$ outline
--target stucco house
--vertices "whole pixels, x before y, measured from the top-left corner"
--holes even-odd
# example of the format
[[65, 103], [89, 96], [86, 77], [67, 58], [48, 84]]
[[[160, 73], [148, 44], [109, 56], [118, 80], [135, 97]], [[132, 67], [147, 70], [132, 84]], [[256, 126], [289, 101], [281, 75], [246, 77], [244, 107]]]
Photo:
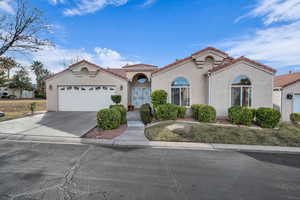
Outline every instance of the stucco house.
[[289, 117], [291, 113], [298, 112], [300, 112], [300, 72], [293, 72], [295, 73], [291, 73], [277, 76], [274, 79], [274, 86], [273, 101], [274, 107], [280, 111], [281, 111], [282, 115], [282, 120], [285, 121], [289, 121], [290, 119]]
[[209, 104], [216, 108], [218, 118], [227, 116], [227, 109], [233, 105], [238, 105], [254, 107], [272, 107], [273, 79], [276, 70], [267, 66], [244, 57], [235, 59], [231, 57], [226, 53], [213, 47], [207, 47], [185, 58], [179, 60], [160, 68], [156, 66], [145, 64], [126, 65], [120, 69], [106, 69], [84, 60], [70, 66], [65, 70], [50, 77], [46, 80], [47, 94], [47, 109], [50, 111], [95, 111], [107, 107], [112, 104], [110, 97], [113, 93], [122, 95], [122, 104], [126, 106], [131, 105], [138, 107], [145, 103], [150, 103], [150, 91], [162, 89], [168, 92], [168, 102], [179, 105], [189, 107], [193, 104]]

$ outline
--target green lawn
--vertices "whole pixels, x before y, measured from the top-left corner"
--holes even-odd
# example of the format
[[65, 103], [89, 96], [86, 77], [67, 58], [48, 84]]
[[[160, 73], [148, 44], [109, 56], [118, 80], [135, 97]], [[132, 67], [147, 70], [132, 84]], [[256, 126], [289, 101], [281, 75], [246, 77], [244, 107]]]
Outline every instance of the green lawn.
[[[174, 124], [174, 122], [162, 122], [162, 123], [145, 129], [145, 135], [149, 140], [156, 141], [188, 142], [211, 143], [236, 144], [259, 145], [291, 146], [300, 147], [300, 128], [294, 125], [290, 124], [281, 124], [277, 130], [271, 129], [256, 129], [233, 127], [225, 127], [212, 125], [192, 124], [186, 123], [192, 126], [192, 131], [187, 135], [180, 135], [173, 132], [166, 128], [168, 126]], [[176, 123], [177, 124], [186, 124], [184, 123]]]
[[26, 100], [0, 100], [0, 111], [4, 112], [5, 113], [5, 117], [0, 117], [0, 121], [18, 118], [24, 116], [25, 114], [30, 112], [30, 111], [29, 107], [30, 103], [35, 102], [37, 103], [36, 111], [42, 111], [46, 110], [46, 100], [36, 99], [30, 99]]

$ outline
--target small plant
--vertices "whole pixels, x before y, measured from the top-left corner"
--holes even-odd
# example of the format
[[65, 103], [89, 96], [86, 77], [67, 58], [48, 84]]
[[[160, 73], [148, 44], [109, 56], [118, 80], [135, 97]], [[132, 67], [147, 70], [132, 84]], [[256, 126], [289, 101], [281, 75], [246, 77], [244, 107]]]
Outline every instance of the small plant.
[[207, 122], [212, 123], [216, 121], [216, 111], [214, 107], [207, 105], [203, 105], [198, 108], [198, 121], [203, 122]]
[[140, 108], [140, 117], [144, 124], [146, 124], [151, 123], [152, 119], [152, 117], [151, 106], [148, 104], [143, 104]]
[[290, 120], [295, 123], [296, 123], [300, 122], [300, 113], [291, 113], [290, 116]]
[[32, 102], [31, 104], [30, 102], [29, 108], [31, 112], [32, 116], [36, 110], [37, 104], [36, 102]]
[[229, 121], [235, 124], [240, 124], [244, 125], [249, 126], [251, 125], [253, 120], [254, 120], [255, 114], [255, 109], [253, 109], [246, 107], [237, 106], [233, 106], [228, 109], [228, 115]]
[[186, 116], [186, 114], [187, 108], [183, 106], [177, 106], [178, 112], [178, 118], [185, 118]]
[[176, 120], [178, 115], [178, 112], [177, 105], [171, 104], [163, 104], [165, 105], [160, 105], [155, 108], [156, 118], [159, 120]]
[[167, 95], [168, 95], [166, 91], [162, 90], [156, 90], [152, 92], [151, 95], [151, 103], [153, 104], [154, 108], [155, 108], [160, 105], [166, 104], [167, 102]]
[[121, 113], [116, 109], [103, 109], [99, 111], [98, 110], [97, 117], [97, 125], [98, 127], [103, 129], [104, 130], [110, 130], [118, 128], [120, 124], [121, 120]]
[[121, 99], [121, 95], [111, 95], [111, 99], [115, 104], [119, 104], [120, 103], [122, 98]]
[[272, 128], [276, 127], [279, 122], [281, 117], [281, 113], [277, 110], [270, 108], [265, 108], [261, 107], [263, 108], [258, 108], [256, 111], [256, 121], [258, 125], [264, 128]]

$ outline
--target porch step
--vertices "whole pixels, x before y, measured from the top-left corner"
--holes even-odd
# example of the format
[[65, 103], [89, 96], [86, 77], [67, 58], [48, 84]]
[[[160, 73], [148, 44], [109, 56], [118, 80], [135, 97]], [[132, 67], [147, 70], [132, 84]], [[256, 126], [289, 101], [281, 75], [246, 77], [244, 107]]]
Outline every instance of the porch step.
[[129, 128], [130, 127], [143, 127], [144, 129], [144, 124], [140, 121], [129, 121], [127, 123]]
[[127, 112], [127, 120], [130, 121], [137, 121], [141, 120], [140, 117], [139, 111], [129, 111], [131, 112]]

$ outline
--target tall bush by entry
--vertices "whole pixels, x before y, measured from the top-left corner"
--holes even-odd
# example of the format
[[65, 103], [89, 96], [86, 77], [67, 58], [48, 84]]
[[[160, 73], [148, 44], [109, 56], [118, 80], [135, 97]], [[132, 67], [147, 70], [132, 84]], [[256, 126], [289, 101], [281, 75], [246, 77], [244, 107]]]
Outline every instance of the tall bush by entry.
[[202, 104], [194, 104], [191, 106], [192, 114], [193, 119], [198, 120], [198, 112], [200, 107], [205, 106]]
[[186, 116], [186, 114], [187, 108], [183, 106], [177, 106], [178, 111], [177, 116], [179, 118], [185, 118]]
[[162, 90], [156, 90], [152, 92], [151, 95], [151, 102], [154, 107], [154, 108], [160, 105], [166, 104], [167, 102], [167, 95], [168, 95], [166, 91]]
[[143, 123], [146, 124], [150, 123], [152, 120], [152, 113], [150, 104], [143, 104], [140, 108], [140, 117]]
[[258, 125], [264, 128], [273, 128], [277, 126], [279, 122], [281, 117], [281, 113], [277, 110], [270, 108], [265, 108], [261, 107], [256, 110], [256, 121]]
[[104, 130], [110, 130], [118, 128], [120, 124], [121, 120], [121, 113], [116, 109], [103, 109], [99, 111], [98, 110], [97, 117], [97, 125], [98, 127], [103, 129]]
[[253, 109], [246, 107], [237, 106], [233, 106], [228, 109], [228, 117], [229, 121], [235, 124], [240, 124], [244, 125], [249, 126], [251, 125], [253, 120], [254, 120], [255, 113], [255, 109]]

